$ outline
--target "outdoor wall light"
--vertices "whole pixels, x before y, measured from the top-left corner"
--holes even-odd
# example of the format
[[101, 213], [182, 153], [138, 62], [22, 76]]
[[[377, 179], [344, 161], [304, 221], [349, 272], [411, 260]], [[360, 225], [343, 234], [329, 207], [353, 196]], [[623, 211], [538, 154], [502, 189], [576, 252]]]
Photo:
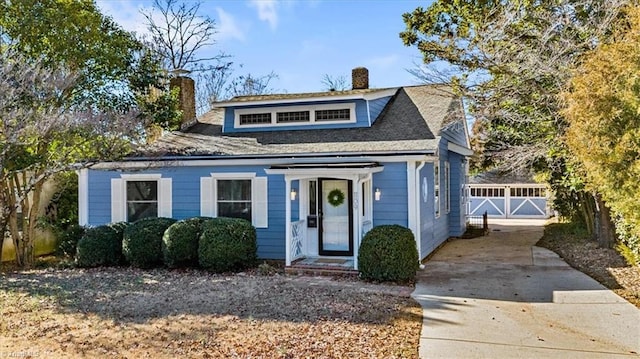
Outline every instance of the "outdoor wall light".
[[381, 192], [379, 188], [376, 188], [375, 192], [374, 196], [375, 194], [375, 201], [380, 201], [381, 196]]
[[295, 201], [297, 196], [297, 192], [295, 188], [292, 188], [290, 193], [290, 197], [291, 201]]

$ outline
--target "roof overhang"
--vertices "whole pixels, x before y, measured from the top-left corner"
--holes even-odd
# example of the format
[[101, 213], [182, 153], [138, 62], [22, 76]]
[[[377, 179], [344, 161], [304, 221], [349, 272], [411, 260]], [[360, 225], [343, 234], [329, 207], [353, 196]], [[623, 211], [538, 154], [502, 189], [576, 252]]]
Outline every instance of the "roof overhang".
[[398, 88], [393, 88], [363, 93], [323, 96], [310, 94], [310, 97], [285, 98], [281, 99], [269, 99], [249, 101], [233, 101], [233, 100], [214, 103], [212, 107], [217, 107], [221, 108], [232, 107], [260, 106], [273, 105], [279, 105], [304, 102], [327, 102], [334, 101], [357, 100], [373, 100], [394, 95], [398, 90]]
[[264, 171], [268, 174], [283, 175], [287, 176], [291, 179], [299, 179], [321, 177], [329, 177], [358, 176], [363, 177], [375, 173], [382, 172], [385, 167], [375, 162], [357, 163], [342, 162], [340, 163], [324, 163], [302, 164], [280, 165], [274, 165]]
[[475, 153], [470, 149], [451, 142], [448, 142], [447, 147], [448, 145], [448, 150], [459, 154], [465, 156], [471, 156]]

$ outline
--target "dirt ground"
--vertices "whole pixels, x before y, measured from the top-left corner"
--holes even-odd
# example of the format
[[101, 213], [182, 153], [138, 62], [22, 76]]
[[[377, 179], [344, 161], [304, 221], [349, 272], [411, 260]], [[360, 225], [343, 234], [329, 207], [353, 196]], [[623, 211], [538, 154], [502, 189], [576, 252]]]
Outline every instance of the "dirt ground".
[[413, 287], [365, 283], [352, 279], [337, 279], [299, 276], [244, 274], [225, 276], [195, 270], [171, 271], [162, 269], [146, 271], [128, 268], [86, 269], [57, 269], [49, 268], [20, 272], [12, 271], [0, 273], [0, 357], [43, 358], [94, 358], [98, 357], [127, 358], [173, 358], [177, 357], [208, 358], [230, 357], [234, 358], [416, 358], [422, 319], [422, 309], [409, 297]]
[[568, 264], [588, 275], [630, 302], [640, 308], [640, 266], [629, 266], [621, 255], [614, 249], [598, 248], [597, 243], [586, 238], [584, 234], [571, 233], [570, 224], [556, 223], [546, 227], [544, 236], [536, 245], [552, 250], [562, 257]]

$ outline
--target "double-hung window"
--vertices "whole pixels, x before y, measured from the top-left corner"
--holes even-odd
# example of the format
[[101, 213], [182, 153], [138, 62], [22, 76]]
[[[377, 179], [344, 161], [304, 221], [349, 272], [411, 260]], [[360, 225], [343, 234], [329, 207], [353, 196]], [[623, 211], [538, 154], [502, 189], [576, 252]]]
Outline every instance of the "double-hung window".
[[251, 222], [257, 228], [264, 228], [268, 227], [267, 177], [257, 177], [255, 173], [242, 173], [213, 173], [209, 176], [200, 178], [200, 187], [201, 207], [200, 212], [201, 216], [212, 217], [229, 217], [246, 219]]
[[447, 161], [445, 161], [444, 181], [445, 189], [445, 212], [448, 213], [450, 212], [450, 163]]
[[115, 178], [111, 179], [111, 222], [134, 222], [140, 219], [151, 217], [172, 217], [172, 178], [164, 178], [159, 174], [122, 174], [120, 178]]
[[158, 216], [158, 181], [153, 180], [151, 181], [126, 181], [126, 216], [127, 222], [134, 222], [140, 219]]
[[221, 217], [227, 217], [242, 218], [252, 222], [252, 181], [249, 179], [234, 180], [230, 179], [221, 179], [216, 181], [217, 183], [217, 202], [217, 215]]
[[434, 210], [435, 216], [436, 218], [440, 216], [440, 177], [439, 164], [439, 160], [437, 160], [434, 164]]

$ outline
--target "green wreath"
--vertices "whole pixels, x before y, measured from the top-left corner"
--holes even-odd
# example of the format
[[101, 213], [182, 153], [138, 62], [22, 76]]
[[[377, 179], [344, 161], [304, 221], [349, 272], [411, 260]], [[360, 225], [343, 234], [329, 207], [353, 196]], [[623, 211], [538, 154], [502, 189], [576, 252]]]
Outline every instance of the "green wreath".
[[327, 199], [329, 204], [330, 204], [334, 207], [337, 207], [344, 203], [345, 196], [343, 192], [339, 189], [336, 188], [329, 192]]

